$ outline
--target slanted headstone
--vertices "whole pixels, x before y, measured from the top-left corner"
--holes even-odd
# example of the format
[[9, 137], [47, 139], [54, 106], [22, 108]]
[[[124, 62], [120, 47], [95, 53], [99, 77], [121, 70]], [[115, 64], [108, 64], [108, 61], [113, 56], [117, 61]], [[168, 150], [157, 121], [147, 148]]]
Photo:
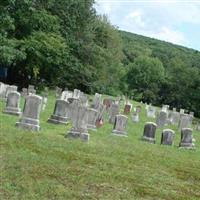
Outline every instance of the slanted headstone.
[[87, 128], [90, 130], [96, 130], [96, 122], [98, 115], [98, 111], [92, 108], [88, 108], [88, 119]]
[[116, 115], [120, 114], [119, 113], [119, 104], [115, 104], [113, 103], [110, 108], [109, 115], [109, 123], [114, 124]]
[[139, 104], [137, 107], [136, 105], [136, 112], [139, 113], [141, 112], [142, 108]]
[[139, 113], [137, 112], [133, 112], [132, 117], [132, 121], [136, 123], [139, 122]]
[[53, 116], [52, 114], [51, 116], [48, 120], [49, 123], [60, 124], [67, 124], [70, 118], [69, 119], [70, 113], [70, 107], [68, 102], [64, 100], [57, 99], [55, 104]]
[[155, 123], [151, 122], [146, 122], [144, 128], [144, 130], [142, 140], [146, 141], [150, 143], [155, 143], [155, 136], [157, 125]]
[[164, 145], [172, 145], [173, 143], [174, 135], [175, 137], [175, 132], [173, 130], [169, 129], [165, 129], [162, 131], [161, 144]]
[[195, 148], [195, 146], [193, 142], [192, 129], [190, 128], [183, 128], [181, 131], [181, 140], [179, 146], [180, 147], [182, 148], [193, 149]]
[[74, 89], [73, 96], [73, 98], [78, 99], [79, 99], [81, 91], [77, 89]]
[[167, 112], [161, 110], [157, 118], [156, 123], [158, 127], [162, 127], [166, 125], [167, 123]]
[[30, 95], [26, 97], [23, 113], [21, 119], [16, 124], [17, 127], [28, 129], [34, 131], [39, 131], [40, 127], [39, 118], [41, 109], [42, 101], [42, 97], [41, 97], [37, 95]]
[[0, 83], [0, 98], [5, 99], [6, 93], [6, 92], [8, 85], [1, 82]]
[[10, 92], [7, 97], [7, 101], [6, 106], [3, 112], [5, 113], [19, 116], [21, 114], [20, 103], [20, 93], [16, 91], [12, 91], [14, 92]]
[[180, 109], [180, 114], [184, 114], [185, 110], [184, 109]]
[[116, 115], [115, 120], [115, 121], [112, 133], [115, 135], [120, 136], [127, 136], [126, 128], [128, 120], [128, 117], [124, 115], [118, 114], [120, 115]]
[[78, 105], [71, 111], [71, 115], [72, 127], [69, 132], [65, 135], [65, 137], [72, 138], [79, 138], [84, 141], [89, 141], [89, 136], [87, 128], [88, 118], [88, 108], [84, 106]]
[[197, 131], [200, 131], [200, 121], [197, 125]]
[[46, 93], [44, 93], [42, 99], [42, 111], [44, 111], [46, 107], [48, 99], [47, 96], [49, 95]]

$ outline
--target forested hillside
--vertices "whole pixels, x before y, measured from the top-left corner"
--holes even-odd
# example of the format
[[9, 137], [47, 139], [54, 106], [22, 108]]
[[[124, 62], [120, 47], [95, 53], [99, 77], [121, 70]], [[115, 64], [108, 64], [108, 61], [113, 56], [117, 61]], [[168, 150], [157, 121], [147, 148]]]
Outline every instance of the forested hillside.
[[172, 106], [181, 107], [195, 112], [197, 116], [200, 116], [200, 52], [175, 45], [125, 32], [119, 31], [109, 23], [108, 19], [104, 16], [98, 16], [94, 8], [94, 0], [5, 0], [0, 2], [0, 67], [8, 68], [8, 77], [6, 81], [10, 84], [16, 84], [21, 87], [33, 84], [42, 89], [45, 86], [53, 87], [58, 86], [71, 89], [76, 88], [88, 93], [92, 93], [96, 92], [113, 95], [124, 94], [131, 96], [140, 101], [150, 102], [157, 105], [164, 103]]

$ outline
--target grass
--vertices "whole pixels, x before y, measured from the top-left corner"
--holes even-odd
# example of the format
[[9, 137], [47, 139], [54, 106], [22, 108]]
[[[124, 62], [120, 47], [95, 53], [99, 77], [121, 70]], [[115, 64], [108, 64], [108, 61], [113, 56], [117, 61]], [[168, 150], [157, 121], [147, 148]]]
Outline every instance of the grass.
[[[89, 144], [76, 140], [65, 139], [64, 136], [70, 128], [70, 124], [66, 126], [50, 124], [46, 122], [48, 118], [52, 113], [54, 108], [55, 99], [52, 94], [48, 100], [46, 110], [41, 113], [41, 132], [35, 133], [16, 128], [14, 123], [18, 121], [18, 117], [1, 113], [6, 103], [0, 102], [0, 143], [1, 147], [0, 160], [0, 199], [18, 200], [47, 199], [67, 199], [71, 200], [76, 199], [80, 200], [99, 199], [105, 200], [132, 199], [146, 199], [150, 200], [165, 199], [172, 200], [176, 199], [185, 200], [191, 200], [200, 199], [200, 132], [194, 131], [193, 133], [196, 140], [196, 151], [178, 149], [180, 134], [176, 127], [169, 127], [176, 131], [175, 142], [173, 146], [164, 146], [160, 145], [161, 133], [162, 129], [158, 129], [156, 133], [156, 144], [150, 144], [140, 140], [143, 133], [144, 123], [153, 119], [146, 119], [144, 105], [142, 108], [142, 112], [140, 116], [140, 123], [134, 125], [129, 116], [128, 129], [128, 137], [124, 138], [111, 135], [112, 126], [106, 122], [105, 125], [96, 132], [90, 132], [90, 140]], [[132, 102], [134, 106], [139, 105], [137, 102]], [[20, 105], [23, 107], [23, 100]]]

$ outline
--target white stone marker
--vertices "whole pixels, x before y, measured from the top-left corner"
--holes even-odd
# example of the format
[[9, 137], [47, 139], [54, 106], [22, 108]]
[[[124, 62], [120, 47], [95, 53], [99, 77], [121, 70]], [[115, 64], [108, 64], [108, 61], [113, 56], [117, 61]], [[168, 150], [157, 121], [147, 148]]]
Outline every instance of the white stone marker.
[[98, 115], [98, 111], [92, 108], [88, 108], [88, 120], [87, 127], [89, 130], [93, 130], [96, 131], [96, 122]]
[[116, 115], [115, 120], [115, 121], [112, 133], [115, 135], [120, 136], [127, 136], [126, 128], [128, 120], [128, 117], [124, 115], [118, 114], [120, 115]]

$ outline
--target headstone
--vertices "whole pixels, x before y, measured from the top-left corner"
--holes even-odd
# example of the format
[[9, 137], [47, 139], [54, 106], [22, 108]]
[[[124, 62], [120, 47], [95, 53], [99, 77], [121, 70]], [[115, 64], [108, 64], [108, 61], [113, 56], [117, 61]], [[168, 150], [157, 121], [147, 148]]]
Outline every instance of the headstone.
[[26, 97], [28, 94], [28, 89], [26, 88], [22, 88], [21, 96], [22, 95], [24, 97]]
[[62, 92], [62, 88], [60, 88], [56, 86], [55, 93], [56, 98], [60, 98]]
[[81, 91], [77, 89], [74, 89], [73, 96], [73, 98], [78, 99], [79, 99]]
[[104, 121], [103, 117], [106, 106], [105, 106], [102, 104], [100, 104], [98, 112], [98, 114], [96, 122], [96, 127], [98, 128], [102, 126], [103, 124], [103, 119]]
[[65, 137], [72, 138], [79, 138], [84, 141], [89, 141], [89, 136], [87, 128], [88, 118], [88, 112], [87, 110], [88, 108], [84, 106], [79, 106], [81, 105], [77, 106], [71, 111], [71, 115], [72, 127], [70, 131], [65, 135]]
[[88, 117], [87, 128], [90, 130], [94, 130], [95, 132], [96, 128], [96, 122], [98, 115], [98, 111], [92, 108], [88, 108]]
[[181, 114], [179, 124], [179, 130], [182, 130], [184, 128], [189, 128], [191, 126], [191, 122], [190, 117], [188, 114]]
[[103, 105], [107, 106], [106, 107], [106, 111], [107, 110], [111, 107], [112, 103], [113, 100], [111, 99], [107, 99], [107, 98], [103, 100]]
[[102, 95], [97, 93], [96, 92], [91, 106], [91, 107], [98, 110], [100, 105], [102, 101], [101, 99]]
[[35, 91], [34, 85], [29, 85], [28, 88], [28, 94], [36, 94], [36, 89]]
[[133, 112], [132, 117], [132, 121], [136, 123], [139, 122], [139, 113], [137, 112]]
[[152, 106], [149, 105], [147, 111], [147, 117], [151, 118], [155, 118], [156, 116], [156, 108]]
[[109, 123], [114, 124], [116, 115], [120, 114], [119, 113], [119, 104], [115, 104], [113, 103], [110, 108], [109, 115]]
[[33, 94], [26, 97], [23, 113], [21, 118], [20, 121], [16, 123], [16, 126], [19, 127], [27, 129], [34, 131], [39, 131], [40, 127], [39, 122], [39, 118], [41, 109], [42, 101], [42, 97]]
[[115, 135], [120, 136], [127, 136], [126, 128], [128, 120], [128, 117], [124, 115], [118, 114], [120, 115], [116, 115], [115, 120], [115, 121], [112, 133]]
[[82, 105], [82, 106], [86, 106], [87, 108], [88, 104], [88, 99], [86, 94], [82, 93], [81, 92], [80, 98], [79, 98]]
[[173, 143], [174, 135], [175, 137], [175, 132], [173, 130], [169, 129], [165, 129], [162, 131], [161, 144], [166, 145], [172, 145]]
[[53, 116], [52, 114], [51, 116], [48, 120], [49, 123], [60, 124], [67, 124], [70, 118], [69, 119], [70, 115], [70, 107], [68, 102], [64, 100], [57, 99], [55, 104]]
[[132, 104], [128, 103], [127, 103], [124, 108], [124, 114], [129, 114], [130, 113], [132, 108]]
[[180, 114], [184, 114], [185, 110], [184, 109], [180, 109]]
[[136, 112], [139, 113], [141, 112], [142, 108], [139, 104], [137, 107], [136, 105]]
[[181, 131], [181, 140], [179, 146], [180, 147], [184, 148], [193, 149], [195, 148], [195, 146], [193, 142], [192, 129], [188, 128], [183, 128]]
[[155, 143], [155, 136], [157, 125], [155, 123], [151, 122], [146, 122], [144, 128], [144, 130], [142, 140], [152, 143]]
[[14, 92], [10, 92], [7, 97], [7, 101], [6, 106], [3, 112], [5, 113], [19, 116], [21, 114], [20, 103], [20, 93], [16, 91], [12, 91]]
[[170, 122], [170, 124], [174, 125], [178, 125], [179, 123], [180, 117], [180, 113], [174, 110], [170, 112], [168, 118]]
[[167, 112], [161, 110], [157, 118], [156, 123], [158, 127], [162, 127], [166, 125], [167, 123]]
[[7, 97], [10, 92], [17, 91], [17, 86], [13, 85], [9, 85], [8, 87], [7, 85], [5, 97], [7, 98]]

